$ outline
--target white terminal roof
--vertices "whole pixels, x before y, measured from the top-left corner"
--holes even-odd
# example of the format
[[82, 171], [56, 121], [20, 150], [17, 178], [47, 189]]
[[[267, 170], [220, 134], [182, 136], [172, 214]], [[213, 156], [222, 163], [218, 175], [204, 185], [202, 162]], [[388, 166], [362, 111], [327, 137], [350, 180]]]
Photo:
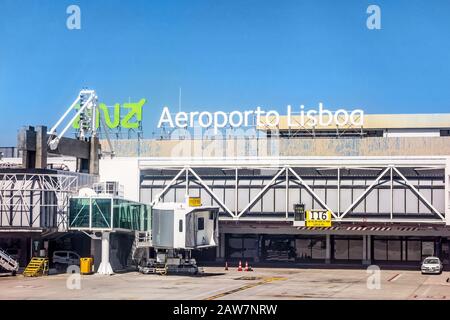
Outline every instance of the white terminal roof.
[[[351, 128], [376, 129], [450, 129], [450, 113], [443, 113], [441, 114], [364, 114], [363, 125], [358, 127], [351, 125], [342, 126], [342, 128]], [[306, 120], [303, 126], [301, 124], [301, 117], [298, 115], [291, 115], [291, 122], [294, 126], [288, 127], [288, 116], [280, 116], [280, 120], [278, 126], [269, 127], [268, 124], [272, 122], [273, 124], [274, 117], [261, 117], [260, 122], [264, 124], [257, 129], [272, 129], [277, 128], [280, 130], [297, 129], [312, 129], [313, 127], [311, 121]], [[333, 120], [329, 126], [322, 126], [318, 124], [314, 127], [315, 130], [331, 130], [336, 129], [336, 125]], [[327, 115], [323, 116], [324, 122], [327, 122]], [[317, 123], [318, 123], [318, 116], [315, 116]]]

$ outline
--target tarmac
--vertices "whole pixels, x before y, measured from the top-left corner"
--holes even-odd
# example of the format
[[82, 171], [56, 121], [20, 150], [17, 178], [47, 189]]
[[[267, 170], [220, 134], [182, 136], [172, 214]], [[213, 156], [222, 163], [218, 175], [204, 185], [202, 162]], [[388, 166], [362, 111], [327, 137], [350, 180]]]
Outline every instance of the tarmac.
[[225, 271], [223, 267], [203, 267], [204, 273], [196, 276], [168, 275], [146, 275], [135, 272], [120, 273], [109, 276], [61, 274], [29, 278], [20, 275], [14, 276], [4, 275], [0, 277], [0, 299], [40, 300], [45, 299], [69, 300], [74, 299], [117, 299], [140, 300], [145, 299], [156, 300], [160, 299], [201, 300], [259, 300], [298, 299], [383, 299], [388, 300], [421, 299], [450, 299], [450, 272], [445, 272], [440, 275], [423, 275], [417, 270], [392, 270], [370, 271], [362, 269], [255, 268], [253, 272], [237, 271], [235, 267]]

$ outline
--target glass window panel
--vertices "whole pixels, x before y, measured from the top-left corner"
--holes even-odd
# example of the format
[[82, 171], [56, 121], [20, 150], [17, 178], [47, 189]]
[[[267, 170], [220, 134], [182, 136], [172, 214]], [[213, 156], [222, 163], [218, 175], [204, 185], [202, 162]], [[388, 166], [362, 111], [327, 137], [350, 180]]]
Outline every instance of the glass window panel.
[[242, 256], [242, 238], [230, 238], [232, 237], [228, 238], [228, 243], [227, 252], [229, 253], [229, 257], [232, 258], [241, 258]]
[[348, 260], [349, 256], [348, 249], [348, 240], [346, 239], [335, 239], [334, 244], [334, 258], [338, 260]]
[[113, 199], [113, 226], [114, 228], [118, 228], [119, 223], [120, 211], [119, 200], [115, 199], [114, 201]]
[[100, 199], [92, 198], [92, 228], [111, 228], [111, 199]]
[[149, 229], [149, 215], [148, 217], [149, 213], [148, 206], [144, 205], [143, 204], [141, 212], [143, 216], [143, 227], [142, 225], [141, 230], [146, 231], [150, 230]]
[[353, 239], [349, 240], [349, 259], [352, 260], [362, 260], [363, 258], [363, 240], [361, 239]]
[[271, 261], [291, 261], [295, 260], [296, 256], [295, 251], [294, 241], [290, 239], [271, 237], [273, 238], [267, 239], [264, 241], [265, 247], [265, 259]]
[[410, 261], [421, 261], [421, 241], [417, 240], [408, 240], [407, 243], [407, 260]]
[[113, 214], [114, 228], [119, 228], [133, 230], [143, 231], [147, 231], [151, 229], [151, 207], [147, 205], [142, 204], [128, 201], [120, 199], [115, 199], [114, 202]]
[[448, 264], [449, 262], [449, 244], [448, 242], [444, 242], [442, 243], [441, 254], [443, 264]]
[[243, 257], [246, 258], [256, 258], [258, 255], [258, 239], [256, 238], [244, 238], [243, 240], [244, 244]]
[[310, 243], [309, 239], [296, 239], [295, 242], [296, 249], [296, 253], [297, 259], [311, 259], [311, 249], [309, 245]]
[[130, 230], [139, 230], [139, 225], [140, 217], [139, 219], [140, 213], [140, 207], [138, 204], [134, 203], [130, 204], [130, 205], [132, 209], [131, 226]]
[[400, 261], [401, 259], [401, 241], [397, 240], [389, 240], [388, 243], [388, 260], [391, 261]]
[[116, 199], [115, 201], [114, 199], [114, 219], [113, 217], [114, 223], [114, 228], [122, 228], [127, 229], [129, 228], [128, 221], [128, 205], [126, 201]]
[[387, 241], [385, 240], [374, 240], [373, 243], [373, 250], [374, 260], [387, 260]]
[[434, 242], [432, 241], [423, 241], [422, 244], [422, 256], [424, 257], [429, 256], [433, 256], [434, 254]]
[[89, 218], [90, 198], [71, 198], [69, 205], [69, 227], [88, 228], [89, 226]]
[[147, 229], [145, 230], [151, 230], [152, 225], [151, 214], [151, 210], [152, 210], [150, 206], [146, 205], [148, 206], [145, 206], [146, 210], [146, 214], [147, 220], [146, 227]]
[[311, 239], [312, 251], [312, 259], [325, 259], [326, 257], [326, 240], [324, 239], [319, 239], [321, 238], [317, 239]]

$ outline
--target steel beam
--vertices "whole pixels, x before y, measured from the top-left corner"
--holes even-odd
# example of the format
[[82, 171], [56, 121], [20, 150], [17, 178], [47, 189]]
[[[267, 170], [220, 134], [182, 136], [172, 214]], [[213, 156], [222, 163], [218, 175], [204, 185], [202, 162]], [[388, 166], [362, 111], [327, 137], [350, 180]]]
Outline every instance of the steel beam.
[[348, 207], [340, 217], [341, 218], [342, 218], [350, 212], [366, 195], [373, 189], [376, 184], [378, 184], [381, 179], [390, 169], [390, 167], [387, 167], [386, 169], [382, 171], [382, 172], [372, 183], [352, 204]]
[[240, 217], [256, 203], [262, 195], [266, 194], [265, 193], [271, 186], [282, 173], [286, 171], [284, 168], [278, 171], [278, 172], [266, 186], [257, 194], [243, 210], [239, 213], [237, 217], [239, 218]]
[[226, 211], [233, 217], [236, 217], [230, 209], [219, 199], [209, 187], [199, 176], [192, 168], [188, 168], [188, 169], [194, 176], [198, 181], [207, 191], [214, 200]]
[[[38, 226], [42, 228], [51, 228], [55, 227], [62, 231], [67, 231], [67, 217], [69, 201], [69, 197], [77, 191], [77, 185], [78, 177], [73, 175], [59, 174], [10, 173], [0, 175], [0, 214], [2, 215], [6, 212], [12, 212], [11, 218], [7, 219], [0, 218], [1, 223], [0, 227], [11, 227], [11, 226], [31, 228], [46, 210], [52, 208], [56, 208], [56, 214], [50, 225]], [[54, 195], [55, 203], [43, 200], [42, 192]], [[14, 220], [17, 214], [21, 214], [21, 221], [18, 225], [14, 224]], [[6, 226], [3, 220], [8, 220]]]
[[286, 178], [285, 183], [286, 183], [285, 190], [285, 205], [286, 215], [286, 219], [288, 219], [289, 215], [289, 207], [288, 209], [289, 201], [289, 172], [288, 168], [285, 168], [285, 174]]
[[292, 168], [288, 168], [297, 179], [305, 188], [318, 203], [324, 208], [331, 212], [332, 216], [337, 219], [338, 217], [329, 207], [304, 181]]
[[445, 219], [443, 215], [423, 196], [414, 186], [414, 185], [409, 182], [406, 178], [398, 169], [394, 167], [393, 169], [397, 172], [404, 181], [416, 194], [427, 206], [443, 220], [445, 221]]
[[182, 173], [186, 171], [187, 173], [187, 169], [186, 168], [182, 168], [184, 169], [181, 169], [163, 190], [155, 197], [151, 203], [152, 206], [156, 205], [160, 200], [160, 199], [178, 179], [181, 175]]

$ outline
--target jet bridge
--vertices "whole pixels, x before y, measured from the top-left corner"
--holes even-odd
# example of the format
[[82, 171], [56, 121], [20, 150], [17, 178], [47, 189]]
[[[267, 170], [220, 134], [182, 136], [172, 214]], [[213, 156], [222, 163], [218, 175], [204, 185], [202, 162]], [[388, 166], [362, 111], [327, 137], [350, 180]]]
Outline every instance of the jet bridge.
[[101, 240], [101, 263], [97, 271], [100, 274], [108, 275], [114, 273], [110, 263], [110, 233], [116, 233], [135, 234], [136, 240], [139, 244], [133, 243], [132, 256], [134, 255], [137, 247], [143, 248], [142, 242], [144, 241], [149, 245], [148, 240], [150, 236], [151, 218], [151, 207], [145, 204], [131, 201], [122, 198], [119, 184], [112, 182], [103, 182], [94, 185], [94, 189], [85, 188], [81, 189], [78, 196], [71, 197], [69, 204], [69, 211], [68, 220], [69, 230], [83, 232], [88, 235], [93, 239]]
[[[142, 273], [185, 273], [194, 274], [199, 271], [195, 259], [191, 259], [191, 251], [206, 248], [217, 246], [218, 242], [218, 216], [219, 208], [211, 206], [202, 206], [199, 199], [187, 198], [186, 202], [180, 203], [161, 203], [152, 207], [146, 204], [131, 201], [121, 198], [120, 188], [108, 187], [111, 182], [96, 184], [94, 190], [88, 188], [80, 190], [79, 195], [70, 199], [68, 220], [69, 230], [84, 232], [92, 238], [102, 240], [102, 261], [97, 272], [106, 275], [113, 273], [109, 257], [111, 233], [134, 233], [135, 237], [129, 255], [131, 259]], [[150, 258], [150, 247], [154, 252], [156, 257]]]
[[191, 251], [206, 248], [215, 247], [218, 243], [218, 216], [219, 208], [211, 206], [202, 206], [200, 198], [190, 198], [188, 197], [185, 202], [177, 203], [162, 203], [155, 205], [152, 209], [152, 246], [155, 250], [155, 258], [143, 260], [139, 267], [139, 271], [143, 273], [158, 273], [162, 274], [173, 273], [181, 273], [196, 274], [199, 270], [195, 259], [191, 259]]

